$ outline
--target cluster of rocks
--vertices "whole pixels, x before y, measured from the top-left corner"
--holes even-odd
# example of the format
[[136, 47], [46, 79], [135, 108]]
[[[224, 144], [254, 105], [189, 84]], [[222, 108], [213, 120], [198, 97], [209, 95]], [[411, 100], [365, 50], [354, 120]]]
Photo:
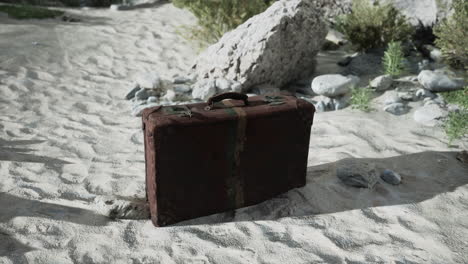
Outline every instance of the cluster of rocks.
[[[449, 111], [458, 111], [457, 106], [447, 104], [440, 93], [463, 89], [465, 82], [463, 78], [456, 78], [447, 70], [439, 69], [434, 71], [428, 70], [423, 70], [416, 76], [410, 76], [398, 79], [394, 79], [389, 75], [382, 75], [377, 77], [370, 81], [369, 88], [378, 93], [382, 93], [380, 97], [376, 100], [378, 104], [383, 105], [382, 110], [394, 115], [402, 115], [408, 113], [412, 107], [408, 106], [410, 102], [422, 102], [413, 114], [414, 120], [425, 125], [434, 126], [439, 119], [446, 117]], [[317, 112], [337, 110], [341, 109], [349, 105], [350, 93], [352, 88], [357, 86], [360, 80], [358, 76], [350, 75], [346, 76], [339, 74], [328, 74], [315, 77], [311, 85], [311, 92], [317, 96], [313, 97], [309, 95], [300, 95], [315, 104]]]
[[197, 82], [195, 77], [189, 76], [176, 76], [171, 80], [162, 79], [158, 73], [142, 73], [135, 77], [133, 88], [126, 94], [125, 99], [132, 101], [132, 115], [137, 116], [141, 116], [142, 111], [147, 108], [163, 105], [174, 105], [186, 103], [193, 103], [203, 101], [216, 94], [226, 92], [241, 92], [241, 84], [237, 82], [231, 81], [223, 78], [209, 79], [205, 79]]

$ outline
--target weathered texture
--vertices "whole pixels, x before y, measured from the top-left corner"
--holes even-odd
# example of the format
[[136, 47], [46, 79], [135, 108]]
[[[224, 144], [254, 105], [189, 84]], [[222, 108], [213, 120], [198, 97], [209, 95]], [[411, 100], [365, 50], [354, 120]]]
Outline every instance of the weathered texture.
[[277, 87], [281, 87], [292, 81], [309, 76], [313, 72], [315, 64], [315, 57], [321, 47], [327, 32], [320, 10], [315, 7], [315, 2], [311, 0], [280, 0], [274, 4], [263, 13], [253, 17], [234, 30], [225, 34], [218, 43], [211, 46], [199, 56], [192, 68], [200, 79], [221, 77], [240, 82], [244, 92], [257, 85], [268, 84]]

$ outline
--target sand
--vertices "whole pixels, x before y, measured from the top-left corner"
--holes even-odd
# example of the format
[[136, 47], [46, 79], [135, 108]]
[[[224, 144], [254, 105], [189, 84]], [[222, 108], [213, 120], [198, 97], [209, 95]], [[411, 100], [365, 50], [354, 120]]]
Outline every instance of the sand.
[[[379, 110], [369, 113], [350, 109], [317, 114], [311, 136], [307, 185], [258, 205], [230, 212], [196, 219], [165, 228], [154, 228], [149, 220], [111, 220], [104, 215], [102, 201], [109, 197], [144, 198], [144, 160], [140, 119], [130, 116], [130, 102], [123, 100], [136, 73], [155, 71], [168, 78], [187, 68], [196, 56], [196, 50], [175, 32], [183, 25], [194, 25], [195, 17], [166, 3], [127, 11], [95, 10], [66, 10], [83, 21], [79, 23], [69, 23], [58, 20], [22, 21], [0, 18], [0, 264], [45, 263], [49, 264], [88, 263], [329, 263], [468, 263], [468, 166], [455, 158], [457, 152], [468, 147], [468, 143], [459, 141], [451, 149], [441, 128], [424, 127], [412, 121], [412, 113], [397, 117]], [[336, 161], [348, 157], [373, 161], [381, 168], [393, 169], [402, 175], [404, 181], [398, 187], [380, 181], [373, 190], [346, 187], [335, 176]]]

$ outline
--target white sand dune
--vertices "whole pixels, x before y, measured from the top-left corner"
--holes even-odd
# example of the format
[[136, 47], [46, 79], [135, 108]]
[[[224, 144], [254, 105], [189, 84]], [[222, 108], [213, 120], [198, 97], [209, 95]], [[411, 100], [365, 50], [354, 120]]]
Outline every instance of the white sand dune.
[[[411, 113], [398, 117], [379, 111], [367, 114], [350, 109], [317, 114], [311, 139], [307, 185], [261, 204], [231, 212], [196, 219], [165, 228], [156, 228], [147, 220], [124, 220], [112, 221], [102, 214], [102, 204], [96, 202], [104, 196], [144, 197], [144, 160], [140, 119], [130, 116], [129, 103], [123, 100], [133, 75], [139, 72], [156, 71], [168, 77], [186, 69], [195, 57], [195, 51], [175, 32], [180, 26], [196, 23], [192, 15], [167, 3], [149, 8], [118, 12], [107, 10], [72, 10], [68, 11], [83, 20], [79, 23], [68, 23], [57, 20], [31, 20], [21, 21], [0, 17], [0, 263], [60, 263], [286, 263], [468, 263], [468, 166], [455, 159], [456, 151], [467, 148], [468, 142], [456, 142], [457, 148], [449, 148], [441, 128], [425, 128], [412, 121]], [[358, 189], [345, 186], [335, 176], [336, 161], [347, 157], [371, 159], [381, 168], [393, 169], [402, 175], [403, 183], [396, 187], [380, 181], [374, 189]]]

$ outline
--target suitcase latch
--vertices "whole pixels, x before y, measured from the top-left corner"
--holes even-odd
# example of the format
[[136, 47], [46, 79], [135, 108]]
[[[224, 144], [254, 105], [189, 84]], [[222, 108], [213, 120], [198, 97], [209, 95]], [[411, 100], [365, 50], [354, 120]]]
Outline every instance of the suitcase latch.
[[164, 115], [175, 115], [191, 117], [193, 116], [192, 112], [187, 106], [183, 105], [178, 105], [180, 106], [171, 106], [163, 107], [163, 111]]
[[281, 105], [285, 103], [285, 99], [281, 96], [265, 96], [265, 102], [266, 102], [271, 106]]

